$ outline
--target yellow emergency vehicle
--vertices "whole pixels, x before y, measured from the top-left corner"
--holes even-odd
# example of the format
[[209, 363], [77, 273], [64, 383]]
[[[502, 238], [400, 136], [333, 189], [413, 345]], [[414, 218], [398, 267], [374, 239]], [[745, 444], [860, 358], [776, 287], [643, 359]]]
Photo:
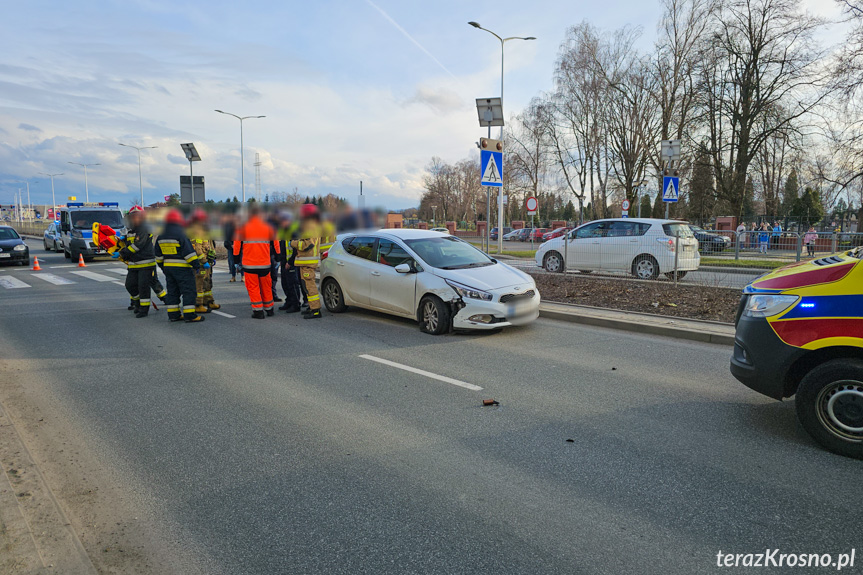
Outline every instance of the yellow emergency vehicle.
[[736, 319], [736, 339], [731, 365], [732, 374], [751, 389], [778, 400], [794, 396], [799, 420], [808, 433], [825, 448], [843, 455], [863, 459], [863, 248], [858, 247], [852, 250], [780, 268], [757, 279], [744, 289]]

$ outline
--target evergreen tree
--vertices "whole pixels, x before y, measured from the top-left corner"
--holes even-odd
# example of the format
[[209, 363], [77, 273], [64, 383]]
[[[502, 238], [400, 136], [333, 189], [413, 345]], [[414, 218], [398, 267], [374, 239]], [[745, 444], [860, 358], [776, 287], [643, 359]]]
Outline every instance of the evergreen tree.
[[640, 202], [640, 210], [635, 212], [636, 215], [641, 214], [641, 217], [648, 217], [652, 215], [652, 208], [650, 199], [649, 195], [642, 195]]
[[785, 217], [790, 215], [794, 208], [795, 204], [799, 197], [799, 187], [798, 176], [796, 170], [792, 169], [785, 183], [783, 193], [782, 201], [780, 207], [780, 216]]
[[791, 215], [799, 220], [812, 225], [816, 224], [822, 220], [824, 216], [824, 210], [820, 198], [820, 192], [807, 187], [802, 196], [796, 201]]
[[695, 159], [695, 164], [689, 184], [688, 196], [689, 200], [689, 218], [702, 224], [715, 215], [716, 197], [712, 170], [709, 157], [704, 149], [700, 149]]
[[742, 212], [740, 215], [744, 221], [750, 221], [755, 219], [757, 215], [756, 212], [755, 202], [754, 183], [751, 175], [747, 180], [744, 191], [744, 196], [742, 206]]
[[562, 212], [562, 218], [568, 222], [574, 220], [576, 216], [576, 210], [572, 200], [569, 200], [564, 208]]
[[231, 201], [234, 203], [239, 203], [239, 201], [236, 195], [234, 195]]
[[662, 194], [661, 192], [656, 195], [653, 207], [651, 217], [656, 218], [664, 218], [664, 211], [665, 213], [664, 203], [662, 200]]

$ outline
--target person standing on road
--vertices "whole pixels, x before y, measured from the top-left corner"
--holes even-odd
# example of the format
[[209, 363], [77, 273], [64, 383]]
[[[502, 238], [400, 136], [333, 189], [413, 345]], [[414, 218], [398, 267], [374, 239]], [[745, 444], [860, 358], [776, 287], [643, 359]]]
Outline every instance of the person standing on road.
[[133, 304], [136, 318], [142, 318], [147, 316], [151, 305], [150, 294], [156, 263], [154, 255], [153, 238], [151, 230], [146, 221], [144, 209], [136, 205], [130, 209], [127, 216], [130, 228], [125, 238], [125, 247], [115, 253], [112, 257], [123, 259], [127, 265], [127, 273], [125, 285]]
[[233, 240], [235, 233], [235, 223], [233, 215], [228, 215], [223, 218], [222, 225], [223, 225], [224, 245], [227, 251], [228, 265], [230, 276], [229, 283], [236, 282], [236, 266], [233, 251]]
[[760, 253], [766, 254], [768, 251], [771, 234], [770, 233], [770, 229], [767, 223], [765, 221], [761, 226], [761, 230], [758, 237], [760, 244]]
[[807, 248], [807, 253], [808, 257], [815, 257], [816, 251], [816, 246], [818, 235], [816, 231], [814, 226], [810, 226], [807, 232], [804, 237], [804, 242]]
[[279, 245], [276, 239], [274, 230], [261, 218], [260, 209], [256, 204], [249, 208], [249, 217], [247, 222], [238, 229], [234, 244], [234, 255], [238, 256], [242, 248], [242, 266], [245, 282], [253, 312], [252, 317], [256, 319], [264, 319], [265, 315], [270, 316], [274, 315], [271, 280], [271, 246], [279, 253]]
[[164, 232], [158, 237], [155, 246], [155, 260], [165, 274], [167, 287], [166, 305], [169, 321], [174, 322], [184, 320], [189, 323], [204, 321], [204, 317], [196, 314], [196, 275], [201, 265], [196, 252], [183, 228], [183, 216], [178, 210], [174, 209], [166, 215]]
[[207, 229], [207, 213], [202, 209], [196, 209], [191, 218], [188, 235], [201, 265], [196, 275], [196, 313], [208, 313], [212, 310], [220, 309], [220, 305], [215, 303], [212, 292], [212, 274], [215, 263], [215, 255], [214, 244], [210, 241]]
[[316, 271], [319, 261], [319, 254], [318, 249], [321, 237], [320, 215], [317, 207], [313, 204], [304, 204], [300, 210], [301, 223], [300, 232], [300, 238], [290, 242], [290, 246], [296, 251], [295, 264], [300, 269], [300, 277], [308, 295], [309, 310], [303, 314], [305, 319], [313, 319], [322, 317], [321, 311], [320, 296], [315, 282], [316, 278]]
[[289, 212], [285, 212], [281, 219], [278, 235], [278, 240], [280, 245], [281, 281], [282, 288], [285, 295], [285, 303], [278, 309], [287, 313], [296, 313], [300, 311], [300, 300], [301, 296], [300, 279], [295, 263], [295, 251], [291, 247], [291, 241], [299, 238], [299, 224], [293, 221]]

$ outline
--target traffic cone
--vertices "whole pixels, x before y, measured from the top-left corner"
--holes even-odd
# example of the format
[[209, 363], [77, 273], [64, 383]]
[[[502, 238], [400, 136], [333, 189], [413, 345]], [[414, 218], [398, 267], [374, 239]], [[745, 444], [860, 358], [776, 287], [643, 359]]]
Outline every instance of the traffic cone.
[[86, 267], [83, 256], [83, 254], [79, 254], [79, 259], [77, 267]]
[[32, 268], [30, 268], [34, 271], [41, 271], [41, 268], [38, 261], [38, 257], [35, 257], [34, 255], [34, 264]]

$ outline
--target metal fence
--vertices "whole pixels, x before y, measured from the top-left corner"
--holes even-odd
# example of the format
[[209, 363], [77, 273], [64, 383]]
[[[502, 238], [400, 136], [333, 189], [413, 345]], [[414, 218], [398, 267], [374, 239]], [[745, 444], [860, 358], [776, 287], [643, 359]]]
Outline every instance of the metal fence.
[[32, 222], [4, 222], [5, 224], [10, 226], [14, 229], [21, 235], [43, 236], [44, 233], [47, 228], [52, 222], [43, 220], [37, 220]]

